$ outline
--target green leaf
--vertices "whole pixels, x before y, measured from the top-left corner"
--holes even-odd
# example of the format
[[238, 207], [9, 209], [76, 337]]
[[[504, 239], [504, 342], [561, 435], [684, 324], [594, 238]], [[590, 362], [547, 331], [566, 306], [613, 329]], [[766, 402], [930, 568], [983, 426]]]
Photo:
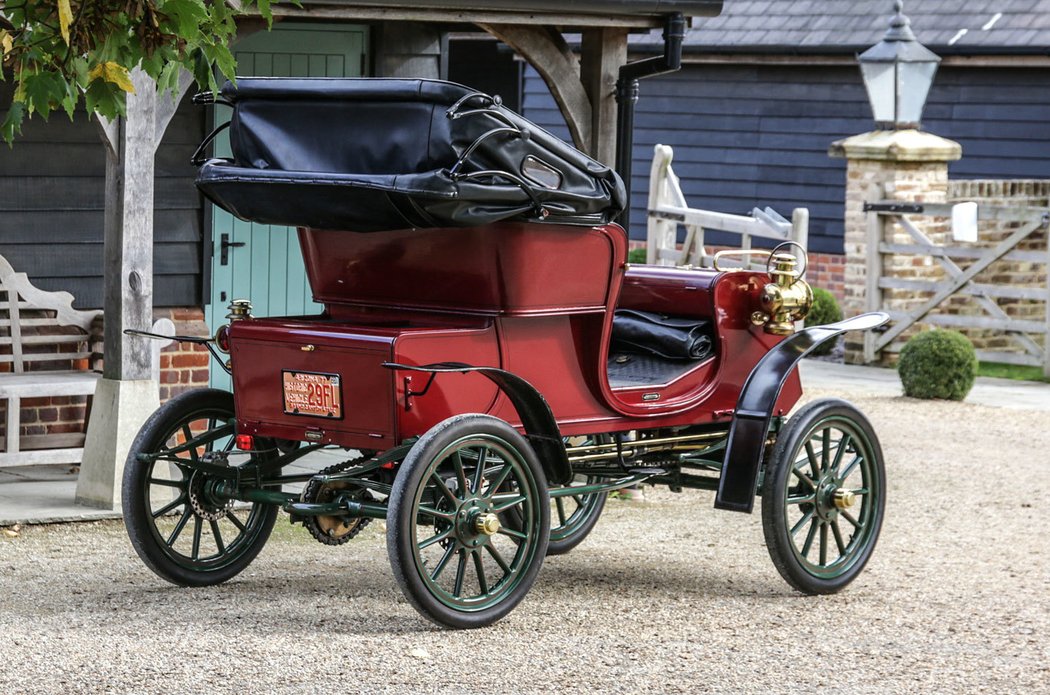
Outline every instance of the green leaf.
[[172, 21], [173, 27], [181, 38], [188, 40], [193, 40], [201, 33], [202, 25], [206, 23], [209, 18], [209, 13], [203, 3], [195, 0], [168, 0], [158, 9]]
[[97, 79], [90, 83], [85, 93], [86, 106], [88, 110], [112, 120], [125, 112], [124, 91], [112, 83]]
[[25, 112], [24, 105], [19, 102], [13, 102], [9, 107], [4, 120], [0, 126], [0, 135], [6, 143], [11, 144], [16, 136], [21, 133], [21, 126], [24, 119]]
[[64, 78], [59, 73], [49, 73], [48, 72], [29, 75], [24, 79], [25, 101], [30, 113], [38, 112], [46, 121], [52, 110], [58, 106], [66, 95], [67, 91]]

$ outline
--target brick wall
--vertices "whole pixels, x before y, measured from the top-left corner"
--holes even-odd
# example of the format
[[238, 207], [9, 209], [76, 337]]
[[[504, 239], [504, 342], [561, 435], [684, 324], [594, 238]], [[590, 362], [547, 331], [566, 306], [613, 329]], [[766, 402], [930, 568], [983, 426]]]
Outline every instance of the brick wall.
[[[21, 436], [63, 435], [63, 440], [75, 440], [71, 443], [62, 442], [62, 446], [77, 446], [86, 430], [88, 397], [45, 397], [23, 399], [21, 405]], [[210, 355], [204, 346], [174, 343], [161, 351], [160, 397], [162, 403], [174, 396], [189, 389], [207, 386], [209, 377], [208, 370]], [[154, 319], [169, 318], [174, 322], [176, 334], [204, 336], [209, 335], [202, 308], [157, 309], [154, 314]], [[5, 427], [6, 401], [0, 401], [0, 436], [6, 436]], [[88, 368], [85, 363], [73, 367]], [[94, 367], [101, 370], [101, 363]]]

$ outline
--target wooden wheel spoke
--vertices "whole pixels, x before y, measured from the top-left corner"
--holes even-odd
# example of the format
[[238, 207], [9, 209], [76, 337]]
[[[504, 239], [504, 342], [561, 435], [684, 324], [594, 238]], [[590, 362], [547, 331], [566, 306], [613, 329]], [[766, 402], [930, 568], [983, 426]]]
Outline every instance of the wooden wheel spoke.
[[453, 529], [449, 528], [430, 537], [418, 544], [418, 548], [422, 550], [449, 537]]
[[822, 448], [821, 453], [821, 472], [825, 474], [828, 470], [830, 465], [830, 448], [831, 432], [830, 428], [825, 428], [821, 434], [821, 444]]
[[430, 477], [435, 481], [438, 491], [448, 499], [453, 505], [458, 507], [461, 500], [455, 496], [447, 486], [442, 478], [435, 472]]
[[464, 582], [467, 558], [465, 549], [460, 549], [459, 554], [459, 558], [456, 577], [454, 582], [453, 595], [456, 599], [461, 597]]
[[510, 566], [503, 557], [499, 550], [490, 543], [484, 546], [492, 557], [494, 561], [498, 564], [505, 574], [510, 574], [511, 570]]
[[499, 529], [498, 533], [504, 535], [517, 539], [522, 540], [527, 540], [528, 536], [524, 533], [510, 528], [505, 526], [503, 526]]
[[799, 521], [791, 528], [790, 535], [793, 537], [812, 520], [816, 511], [811, 509], [803, 515]]
[[198, 516], [194, 516], [194, 525], [192, 546], [191, 555], [191, 560], [199, 560], [200, 554], [200, 549], [202, 534], [202, 527], [201, 518]]
[[822, 524], [820, 528], [819, 561], [821, 565], [827, 565], [828, 537], [827, 524]]
[[446, 551], [435, 567], [431, 575], [431, 580], [436, 581], [445, 568], [449, 563], [456, 550], [456, 546], [452, 543], [446, 550]]
[[[185, 445], [193, 441], [193, 435], [188, 423], [182, 426], [182, 432], [186, 440]], [[199, 460], [198, 454], [195, 445], [187, 450], [191, 458], [194, 462], [198, 462]]]
[[480, 494], [488, 451], [487, 447], [479, 447], [477, 467], [475, 471], [472, 488], [471, 487], [472, 493], [476, 495]]
[[800, 553], [803, 557], [807, 557], [810, 551], [818, 529], [821, 524], [820, 519], [813, 517], [811, 525]]
[[233, 525], [237, 527], [239, 531], [243, 533], [247, 530], [245, 524], [240, 521], [235, 515], [232, 511], [226, 511], [226, 517]]
[[821, 468], [816, 455], [813, 449], [811, 441], [807, 440], [804, 446], [807, 458], [810, 464], [813, 475], [813, 477], [817, 478], [821, 477]]
[[815, 492], [804, 495], [788, 496], [785, 502], [789, 505], [799, 505], [805, 503], [814, 502], [816, 498]]
[[854, 518], [848, 511], [842, 510], [839, 514], [850, 523], [854, 528], [858, 530], [862, 529], [864, 525]]
[[526, 501], [527, 497], [514, 493], [508, 494], [497, 494], [492, 497], [493, 505], [491, 512], [498, 514], [521, 504]]
[[487, 579], [484, 569], [481, 555], [477, 549], [471, 552], [473, 559], [480, 591], [482, 595], [489, 594], [489, 589]]
[[469, 492], [469, 488], [463, 461], [461, 450], [457, 450], [451, 456], [457, 481], [458, 488], [461, 495], [460, 499], [465, 499], [465, 495]]
[[839, 470], [843, 457], [851, 441], [851, 437], [849, 433], [844, 433], [838, 444], [836, 452], [831, 465], [831, 470], [837, 474]]
[[840, 557], [844, 557], [847, 553], [847, 548], [840, 530], [837, 519], [831, 522], [832, 531]]
[[174, 500], [160, 509], [151, 513], [152, 518], [156, 519], [161, 516], [165, 515], [179, 506], [186, 503], [186, 497], [185, 493], [182, 493]]
[[452, 520], [455, 516], [455, 511], [441, 511], [425, 505], [421, 505], [417, 508], [419, 513], [435, 518], [446, 520]]
[[225, 553], [225, 546], [217, 520], [209, 520], [211, 531], [219, 554]]
[[504, 462], [496, 478], [491, 483], [489, 489], [494, 492], [502, 485], [513, 470], [513, 467], [506, 462]]
[[172, 487], [180, 489], [185, 489], [186, 485], [186, 481], [177, 481], [154, 478], [150, 477], [148, 481], [149, 484], [167, 487]]
[[799, 480], [807, 485], [811, 490], [816, 490], [817, 486], [813, 479], [808, 476], [801, 470], [797, 467], [793, 467], [792, 472]]
[[845, 470], [841, 474], [839, 477], [843, 480], [847, 479], [860, 464], [864, 461], [864, 457], [861, 455], [857, 455], [847, 466]]
[[185, 527], [191, 515], [191, 509], [187, 506], [184, 510], [182, 515], [172, 532], [166, 540], [166, 544], [169, 548], [172, 547]]

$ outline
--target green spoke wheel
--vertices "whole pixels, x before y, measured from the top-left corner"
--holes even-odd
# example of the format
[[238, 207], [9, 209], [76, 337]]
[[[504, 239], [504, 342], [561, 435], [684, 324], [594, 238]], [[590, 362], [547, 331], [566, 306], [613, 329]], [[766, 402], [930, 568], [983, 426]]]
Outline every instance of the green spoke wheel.
[[[590, 533], [597, 523], [606, 503], [609, 494], [603, 492], [594, 494], [561, 496], [551, 499], [551, 527], [550, 540], [547, 551], [547, 555], [557, 555], [566, 553], [578, 546]], [[594, 484], [605, 480], [596, 477], [576, 474], [569, 487]]]
[[[155, 412], [145, 423], [131, 446], [125, 467], [122, 490], [123, 517], [132, 545], [145, 564], [159, 576], [177, 585], [202, 586], [218, 584], [235, 576], [251, 563], [268, 539], [277, 517], [277, 506], [258, 503], [234, 507], [212, 493], [217, 479], [192, 468], [191, 464], [217, 452], [229, 453], [230, 466], [248, 463], [250, 456], [233, 450], [235, 429], [233, 396], [228, 392], [212, 389], [199, 389], [176, 396]], [[139, 460], [139, 454], [152, 454], [157, 458], [147, 462]]]
[[[431, 429], [416, 442], [402, 463], [389, 498], [387, 544], [392, 570], [407, 599], [421, 614], [439, 625], [456, 628], [487, 627], [507, 614], [527, 595], [543, 562], [550, 531], [549, 502], [543, 468], [528, 442], [505, 421], [486, 415], [472, 414], [451, 417]], [[509, 513], [522, 521], [513, 527], [503, 522]]]
[[885, 507], [885, 467], [879, 442], [868, 420], [849, 403], [836, 399], [822, 399], [809, 404], [798, 412], [779, 435], [766, 470], [762, 493], [762, 517], [767, 548], [775, 566], [789, 584], [805, 594], [824, 594], [839, 591], [855, 579], [867, 563], [878, 539]]

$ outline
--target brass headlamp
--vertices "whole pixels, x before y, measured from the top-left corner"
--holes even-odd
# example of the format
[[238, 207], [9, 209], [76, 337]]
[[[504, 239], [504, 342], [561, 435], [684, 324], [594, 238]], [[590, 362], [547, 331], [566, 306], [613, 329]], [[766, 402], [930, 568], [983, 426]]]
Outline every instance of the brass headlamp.
[[[762, 310], [753, 312], [751, 316], [752, 323], [763, 326], [765, 332], [775, 335], [791, 335], [795, 329], [794, 323], [805, 318], [813, 304], [813, 292], [808, 283], [802, 279], [807, 267], [805, 250], [795, 241], [779, 244], [772, 252], [747, 250], [741, 251], [722, 251], [715, 255], [715, 269], [722, 270], [717, 263], [720, 257], [738, 255], [763, 255], [767, 257], [766, 270], [773, 282], [764, 285], [760, 297]], [[787, 251], [792, 245], [800, 250], [799, 257]], [[799, 262], [800, 257], [804, 262], [800, 269]]]

